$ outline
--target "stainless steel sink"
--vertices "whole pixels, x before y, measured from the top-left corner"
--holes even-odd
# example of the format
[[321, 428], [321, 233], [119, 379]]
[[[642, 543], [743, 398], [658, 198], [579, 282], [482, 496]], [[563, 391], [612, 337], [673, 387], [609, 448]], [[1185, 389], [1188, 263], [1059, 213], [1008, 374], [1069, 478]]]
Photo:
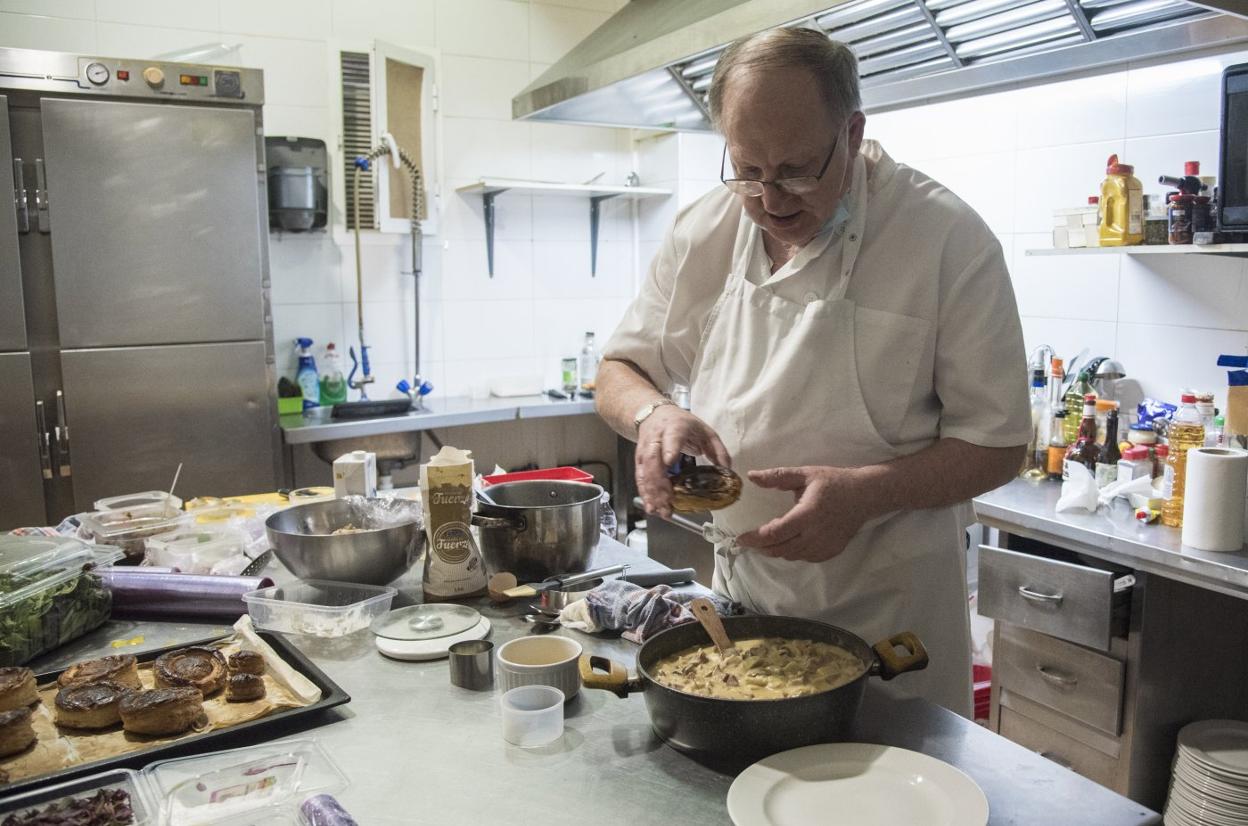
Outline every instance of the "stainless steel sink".
[[378, 462], [396, 462], [417, 461], [420, 457], [422, 431], [415, 430], [385, 434], [345, 438], [312, 443], [311, 448], [316, 455], [329, 464], [344, 454], [358, 450], [375, 453]]

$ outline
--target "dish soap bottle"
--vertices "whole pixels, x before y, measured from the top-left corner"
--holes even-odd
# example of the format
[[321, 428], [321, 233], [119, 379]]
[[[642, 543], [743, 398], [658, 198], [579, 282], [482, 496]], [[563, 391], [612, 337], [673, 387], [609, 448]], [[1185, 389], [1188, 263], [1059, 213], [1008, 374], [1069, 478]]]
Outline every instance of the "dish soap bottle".
[[319, 386], [319, 401], [321, 405], [327, 406], [347, 401], [348, 389], [342, 369], [340, 353], [336, 350], [334, 342], [329, 342], [326, 347], [323, 355]]
[[1144, 220], [1142, 184], [1133, 174], [1134, 166], [1119, 163], [1118, 157], [1115, 153], [1108, 158], [1106, 176], [1101, 185], [1099, 238], [1101, 246], [1124, 246], [1141, 244], [1144, 240]]
[[313, 342], [310, 338], [301, 337], [296, 339], [298, 362], [296, 381], [301, 390], [303, 398], [303, 410], [307, 410], [318, 406], [320, 393], [317, 368], [310, 349]]

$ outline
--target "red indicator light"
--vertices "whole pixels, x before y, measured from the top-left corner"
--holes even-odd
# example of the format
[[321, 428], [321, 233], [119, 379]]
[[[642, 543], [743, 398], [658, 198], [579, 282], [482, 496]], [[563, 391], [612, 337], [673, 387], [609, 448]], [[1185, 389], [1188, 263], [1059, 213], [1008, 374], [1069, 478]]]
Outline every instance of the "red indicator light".
[[116, 75], [117, 79], [123, 81], [128, 81], [130, 77], [130, 74], [128, 70], [117, 70]]

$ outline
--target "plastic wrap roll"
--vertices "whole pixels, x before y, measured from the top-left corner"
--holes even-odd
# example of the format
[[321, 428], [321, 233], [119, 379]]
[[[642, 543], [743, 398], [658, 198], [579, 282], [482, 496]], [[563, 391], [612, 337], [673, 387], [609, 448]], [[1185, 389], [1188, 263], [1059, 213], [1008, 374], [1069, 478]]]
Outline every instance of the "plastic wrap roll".
[[1183, 545], [1206, 551], [1239, 551], [1243, 547], [1245, 534], [1245, 499], [1248, 494], [1248, 452], [1221, 448], [1198, 448], [1187, 452], [1182, 537]]
[[327, 794], [319, 794], [305, 800], [300, 809], [304, 821], [311, 826], [358, 826], [357, 822], [341, 805], [335, 798]]
[[242, 596], [251, 591], [273, 586], [275, 582], [267, 577], [213, 576], [151, 571], [140, 567], [114, 567], [98, 569], [113, 594], [113, 615], [118, 617], [140, 615], [147, 617], [199, 617], [232, 620], [248, 612]]

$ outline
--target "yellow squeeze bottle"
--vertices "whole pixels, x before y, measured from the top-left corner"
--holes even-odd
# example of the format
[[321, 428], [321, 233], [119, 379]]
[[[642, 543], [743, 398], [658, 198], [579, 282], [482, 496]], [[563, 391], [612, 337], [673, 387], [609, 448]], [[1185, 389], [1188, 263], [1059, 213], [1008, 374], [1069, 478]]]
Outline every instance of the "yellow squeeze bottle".
[[1101, 185], [1099, 238], [1101, 246], [1125, 246], [1142, 244], [1144, 239], [1144, 224], [1142, 184], [1133, 174], [1133, 166], [1119, 163], [1118, 157], [1115, 153], [1108, 158], [1106, 176]]

